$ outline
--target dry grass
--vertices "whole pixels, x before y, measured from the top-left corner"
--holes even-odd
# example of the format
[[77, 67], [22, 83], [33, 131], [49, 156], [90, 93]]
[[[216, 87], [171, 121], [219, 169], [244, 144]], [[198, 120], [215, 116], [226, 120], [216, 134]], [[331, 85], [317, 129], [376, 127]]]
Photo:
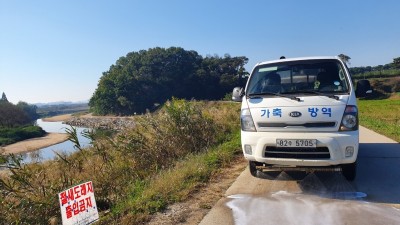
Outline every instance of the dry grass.
[[168, 204], [185, 199], [200, 185], [208, 180], [213, 172], [230, 161], [240, 147], [238, 113], [241, 105], [229, 103], [203, 102], [189, 102], [181, 100], [173, 100], [155, 115], [147, 115], [138, 119], [138, 125], [135, 130], [127, 130], [112, 138], [96, 140], [92, 148], [83, 149], [70, 156], [60, 155], [58, 160], [39, 164], [21, 165], [18, 159], [14, 159], [15, 167], [10, 170], [12, 176], [0, 178], [0, 220], [9, 223], [45, 224], [51, 221], [59, 220], [60, 215], [57, 197], [57, 193], [75, 184], [89, 180], [93, 181], [98, 209], [101, 210], [101, 223], [107, 224], [111, 223], [138, 222], [147, 221], [150, 214], [162, 209]]
[[394, 99], [398, 99], [400, 94], [400, 78], [398, 75], [397, 77], [387, 78], [380, 78], [370, 79], [371, 85], [373, 88], [373, 94], [368, 98], [371, 99], [384, 99], [389, 98]]

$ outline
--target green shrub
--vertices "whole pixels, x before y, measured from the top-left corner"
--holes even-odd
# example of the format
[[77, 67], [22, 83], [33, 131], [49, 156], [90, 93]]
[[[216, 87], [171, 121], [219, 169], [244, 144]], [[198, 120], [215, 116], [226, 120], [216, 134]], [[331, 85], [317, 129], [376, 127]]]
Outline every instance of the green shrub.
[[364, 73], [354, 74], [352, 77], [356, 79], [365, 79], [378, 78], [382, 78], [395, 77], [400, 75], [400, 70], [396, 69], [391, 69], [387, 70], [383, 70], [379, 71], [380, 70], [366, 72]]
[[37, 126], [22, 126], [24, 127], [8, 128], [0, 128], [0, 146], [7, 145], [20, 141], [27, 139], [44, 136], [46, 133], [41, 127]]

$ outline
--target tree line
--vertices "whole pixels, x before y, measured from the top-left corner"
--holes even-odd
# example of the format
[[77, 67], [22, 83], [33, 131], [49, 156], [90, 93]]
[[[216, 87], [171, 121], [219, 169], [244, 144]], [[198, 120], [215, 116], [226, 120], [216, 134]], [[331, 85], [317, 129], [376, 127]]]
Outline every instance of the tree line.
[[39, 118], [38, 114], [36, 113], [37, 107], [36, 105], [31, 105], [25, 102], [20, 101], [15, 106], [13, 103], [9, 102], [4, 92], [0, 100], [0, 146], [7, 145], [20, 141], [31, 138], [44, 136], [46, 133], [41, 127], [33, 125], [34, 121]]
[[[394, 72], [398, 74], [396, 75], [400, 75], [400, 57], [396, 57], [398, 58], [394, 58], [392, 63], [385, 64], [383, 65], [373, 66], [353, 67], [349, 68], [351, 73], [356, 76], [360, 76], [361, 74], [377, 72], [384, 73], [392, 73]], [[385, 71], [387, 72], [382, 72]]]
[[15, 106], [13, 103], [9, 102], [4, 92], [3, 91], [2, 97], [0, 100], [0, 127], [4, 127], [11, 128], [25, 125], [30, 124], [34, 121], [39, 118], [39, 117], [36, 111], [38, 106], [34, 105], [31, 105], [25, 102], [20, 101]]
[[125, 56], [118, 59], [114, 65], [112, 65], [108, 71], [104, 72], [92, 97], [89, 102], [91, 109], [95, 114], [104, 115], [108, 114], [121, 115], [131, 115], [135, 113], [142, 113], [148, 110], [154, 110], [173, 96], [181, 99], [214, 100], [223, 98], [226, 93], [231, 92], [232, 88], [246, 82], [244, 76], [246, 72], [243, 66], [248, 62], [248, 58], [243, 56], [235, 57], [225, 54], [223, 58], [216, 55], [203, 57], [193, 50], [189, 51], [179, 47], [162, 48], [158, 47], [129, 53]]

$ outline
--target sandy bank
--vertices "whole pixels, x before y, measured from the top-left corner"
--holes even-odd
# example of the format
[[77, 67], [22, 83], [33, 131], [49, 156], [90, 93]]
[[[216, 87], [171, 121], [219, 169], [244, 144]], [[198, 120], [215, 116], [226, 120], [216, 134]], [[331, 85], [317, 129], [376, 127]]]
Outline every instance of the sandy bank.
[[42, 137], [29, 139], [22, 141], [9, 145], [6, 146], [1, 149], [5, 150], [4, 154], [11, 154], [11, 153], [15, 154], [33, 151], [50, 146], [56, 144], [66, 141], [68, 139], [68, 135], [64, 133], [48, 133], [46, 136]]
[[72, 118], [72, 114], [62, 114], [64, 115], [60, 115], [51, 117], [43, 118], [42, 120], [46, 122], [61, 122], [69, 119]]

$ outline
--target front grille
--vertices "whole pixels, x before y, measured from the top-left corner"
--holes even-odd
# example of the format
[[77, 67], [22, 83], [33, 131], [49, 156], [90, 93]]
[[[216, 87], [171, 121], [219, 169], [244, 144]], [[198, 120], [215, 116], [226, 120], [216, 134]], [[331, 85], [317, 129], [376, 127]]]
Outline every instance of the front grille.
[[307, 148], [277, 148], [272, 146], [268, 146], [267, 148], [266, 146], [264, 157], [271, 158], [275, 158], [296, 159], [330, 159], [330, 155], [329, 150], [327, 147]]
[[259, 127], [272, 128], [276, 128], [295, 127], [316, 128], [323, 128], [334, 127], [336, 126], [336, 122], [311, 122], [298, 124], [284, 123], [278, 123], [268, 122], [270, 123], [264, 122], [261, 122], [257, 123]]

